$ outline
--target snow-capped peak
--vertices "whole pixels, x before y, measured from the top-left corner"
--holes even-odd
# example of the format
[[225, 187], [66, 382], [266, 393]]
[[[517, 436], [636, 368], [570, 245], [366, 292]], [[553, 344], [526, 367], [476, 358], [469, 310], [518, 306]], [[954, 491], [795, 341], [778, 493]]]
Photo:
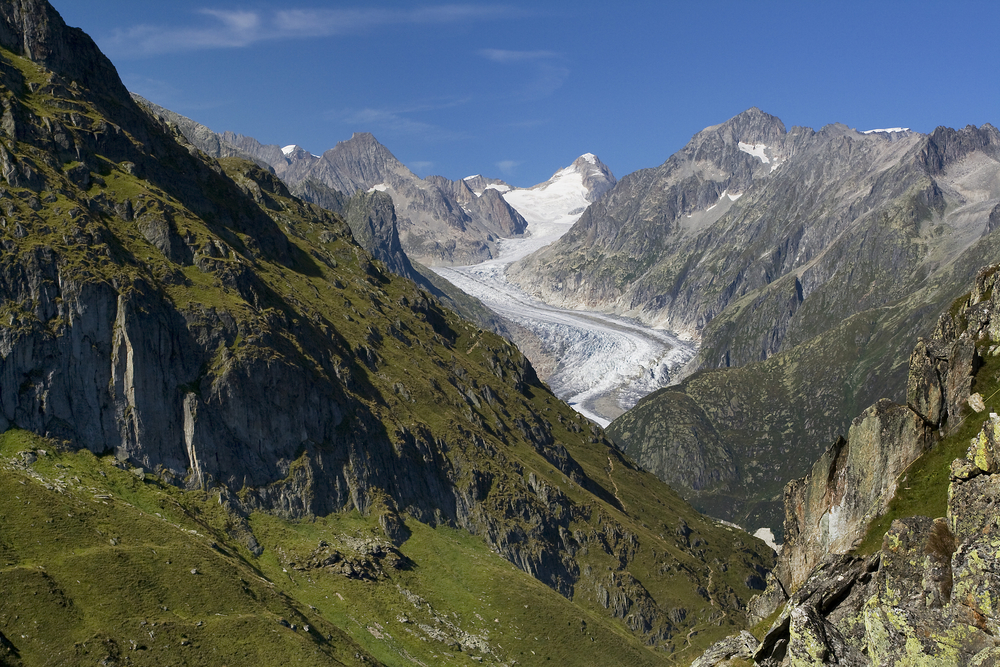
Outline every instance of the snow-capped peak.
[[896, 128], [888, 128], [874, 129], [863, 131], [862, 134], [883, 133], [908, 132], [910, 128], [894, 127]]
[[598, 157], [591, 153], [586, 153], [577, 158], [571, 165], [559, 170], [547, 181], [526, 189], [514, 189], [503, 194], [504, 199], [528, 221], [530, 234], [537, 237], [563, 232], [577, 220], [590, 203], [596, 188], [599, 195], [615, 184], [614, 177], [602, 167]]
[[475, 179], [480, 177], [482, 175], [478, 174], [474, 174], [466, 177], [462, 180], [466, 181]]
[[293, 144], [292, 145], [288, 145], [282, 148], [282, 153], [286, 156], [290, 155], [300, 148], [297, 145]]

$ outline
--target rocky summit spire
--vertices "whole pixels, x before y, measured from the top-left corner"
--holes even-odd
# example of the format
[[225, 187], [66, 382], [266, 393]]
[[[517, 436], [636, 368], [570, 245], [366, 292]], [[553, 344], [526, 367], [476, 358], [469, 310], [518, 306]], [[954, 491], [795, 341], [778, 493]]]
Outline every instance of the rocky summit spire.
[[109, 98], [123, 104], [131, 104], [128, 92], [121, 81], [113, 64], [102, 54], [93, 40], [80, 29], [68, 27], [57, 11], [45, 0], [14, 0], [0, 3], [0, 47], [36, 62], [66, 79], [92, 91], [102, 98]]

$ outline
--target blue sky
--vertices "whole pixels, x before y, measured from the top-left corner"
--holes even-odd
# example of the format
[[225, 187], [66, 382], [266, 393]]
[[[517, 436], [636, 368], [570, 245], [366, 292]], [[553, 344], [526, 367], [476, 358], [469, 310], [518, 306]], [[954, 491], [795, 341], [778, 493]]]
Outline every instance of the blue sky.
[[370, 131], [418, 175], [440, 174], [455, 179], [480, 172], [523, 187], [539, 183], [586, 151], [596, 153], [618, 176], [662, 163], [699, 131], [755, 105], [792, 125], [817, 128], [836, 121], [860, 129], [902, 126], [927, 133], [939, 125], [1000, 124], [1000, 53], [996, 38], [1000, 12], [999, 2], [787, 2], [702, 0], [698, 2], [507, 2], [473, 3], [174, 0], [169, 3], [128, 0], [51, 0], [69, 24], [83, 28], [111, 58], [129, 89], [219, 131], [230, 130], [280, 145], [295, 143], [318, 154], [359, 131]]

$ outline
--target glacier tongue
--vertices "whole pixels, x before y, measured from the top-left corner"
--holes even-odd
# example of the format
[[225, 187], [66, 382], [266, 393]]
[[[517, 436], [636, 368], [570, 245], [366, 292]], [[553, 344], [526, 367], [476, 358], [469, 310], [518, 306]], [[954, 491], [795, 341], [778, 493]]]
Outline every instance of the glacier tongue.
[[531, 330], [560, 361], [547, 381], [554, 393], [590, 419], [604, 426], [647, 394], [669, 383], [672, 375], [696, 354], [696, 344], [683, 341], [666, 331], [650, 329], [630, 320], [601, 313], [561, 309], [546, 304], [525, 293], [506, 279], [506, 269], [511, 260], [505, 258], [467, 267], [434, 267], [435, 271], [469, 294], [476, 297], [501, 316]]
[[497, 258], [475, 265], [460, 267], [434, 267], [434, 271], [502, 316], [532, 331], [558, 362], [547, 381], [554, 393], [590, 419], [604, 426], [647, 394], [669, 383], [673, 374], [696, 354], [696, 343], [681, 340], [667, 331], [648, 328], [634, 321], [601, 313], [561, 309], [541, 302], [506, 280], [506, 269], [513, 262], [557, 240], [576, 222], [589, 203], [581, 162], [597, 164], [596, 156], [587, 153], [573, 165], [559, 171], [548, 181], [529, 189], [515, 189], [502, 195], [528, 222], [528, 232], [523, 239], [501, 239]]

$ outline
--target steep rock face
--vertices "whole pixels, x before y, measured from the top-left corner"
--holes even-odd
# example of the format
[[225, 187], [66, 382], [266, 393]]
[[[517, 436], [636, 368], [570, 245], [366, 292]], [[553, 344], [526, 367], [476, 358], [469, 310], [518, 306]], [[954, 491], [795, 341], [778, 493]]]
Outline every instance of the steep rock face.
[[[997, 499], [1000, 479], [966, 459], [954, 462], [963, 472], [951, 482], [948, 518], [913, 517], [894, 521], [885, 536], [880, 551], [871, 557], [832, 556], [814, 570], [787, 604], [753, 655], [756, 664], [764, 666], [807, 664], [841, 664], [883, 666], [922, 664], [966, 666], [993, 665], [1000, 655], [996, 610], [996, 553], [990, 535], [997, 521], [991, 508]], [[995, 448], [996, 420], [986, 427], [981, 438]]]
[[856, 313], [896, 302], [921, 288], [928, 277], [941, 274], [988, 229], [988, 217], [1000, 199], [995, 183], [1000, 169], [1000, 135], [993, 126], [937, 131], [929, 137], [912, 133], [859, 133], [838, 124], [821, 129], [785, 128], [778, 119], [753, 109], [723, 124], [705, 129], [660, 167], [627, 175], [558, 242], [511, 267], [512, 279], [552, 304], [610, 310], [702, 337], [701, 367], [737, 366], [765, 358], [819, 334]]
[[[454, 199], [466, 213], [482, 223], [487, 230], [500, 237], [513, 237], [523, 234], [526, 230], [527, 224], [523, 217], [502, 198], [500, 190], [503, 186], [485, 187], [479, 191], [474, 190], [472, 185], [467, 180], [451, 181], [440, 176], [430, 176], [423, 180], [432, 184]], [[483, 181], [488, 180], [478, 177]]]
[[842, 439], [832, 445], [815, 465], [809, 476], [789, 483], [785, 491], [786, 516], [782, 562], [787, 569], [786, 587], [797, 588], [826, 554], [847, 552], [863, 537], [870, 520], [884, 512], [895, 493], [896, 480], [903, 471], [932, 444], [931, 429], [919, 415], [908, 407], [883, 400], [867, 410], [853, 422], [847, 440]]
[[[993, 413], [986, 419], [978, 392], [970, 396], [968, 378], [982, 372], [974, 358], [982, 351], [996, 350], [995, 315], [999, 313], [995, 266], [981, 271], [971, 292], [941, 317], [933, 339], [919, 342], [912, 356], [907, 390], [909, 407], [878, 403], [855, 421], [849, 440], [836, 443], [814, 467], [810, 477], [789, 484], [785, 497], [789, 536], [765, 593], [750, 603], [750, 623], [778, 614], [751, 657], [756, 665], [768, 666], [809, 664], [888, 665], [939, 664], [966, 666], [994, 664], [999, 656], [997, 605], [996, 503], [1000, 497], [1000, 419]], [[921, 447], [931, 429], [960, 434], [959, 425], [968, 422], [983, 424], [962, 457], [950, 462], [946, 517], [913, 516], [893, 520], [879, 548], [869, 556], [847, 553], [894, 492], [905, 461]], [[702, 665], [723, 664], [721, 651], [737, 640], [733, 638], [706, 653]], [[967, 402], [960, 410], [948, 392], [955, 386]], [[859, 457], [856, 448], [874, 456]], [[850, 495], [864, 502], [848, 502]], [[960, 381], [948, 381], [953, 372]]]
[[854, 420], [847, 441], [840, 440], [827, 450], [806, 478], [790, 482], [785, 490], [785, 539], [778, 574], [786, 588], [796, 588], [825, 555], [846, 553], [863, 537], [871, 520], [885, 511], [896, 490], [898, 476], [934, 442], [933, 431], [954, 429], [968, 408], [973, 379], [981, 364], [979, 357], [983, 336], [990, 336], [991, 325], [1000, 315], [1000, 303], [994, 297], [996, 266], [981, 271], [974, 287], [962, 309], [963, 328], [960, 332], [951, 313], [942, 314], [933, 340], [920, 339], [913, 351], [907, 383], [908, 406], [893, 405], [889, 400], [880, 401]]
[[102, 104], [126, 105], [130, 99], [129, 93], [121, 82], [113, 65], [96, 47], [92, 39], [79, 29], [68, 27], [57, 12], [44, 0], [18, 0], [4, 5], [0, 10], [0, 46], [14, 53], [34, 61], [72, 82], [92, 91]]
[[222, 136], [230, 143], [270, 164], [281, 178], [293, 185], [306, 181], [315, 181], [350, 195], [358, 191], [381, 190], [391, 195], [396, 208], [403, 247], [411, 258], [427, 264], [469, 264], [491, 257], [498, 236], [521, 234], [524, 230], [524, 220], [511, 208], [502, 202], [475, 203], [469, 192], [455, 192], [468, 186], [441, 178], [420, 179], [395, 158], [389, 150], [368, 133], [358, 133], [318, 157], [300, 150], [285, 153], [276, 146], [263, 146], [251, 138], [226, 133]]

